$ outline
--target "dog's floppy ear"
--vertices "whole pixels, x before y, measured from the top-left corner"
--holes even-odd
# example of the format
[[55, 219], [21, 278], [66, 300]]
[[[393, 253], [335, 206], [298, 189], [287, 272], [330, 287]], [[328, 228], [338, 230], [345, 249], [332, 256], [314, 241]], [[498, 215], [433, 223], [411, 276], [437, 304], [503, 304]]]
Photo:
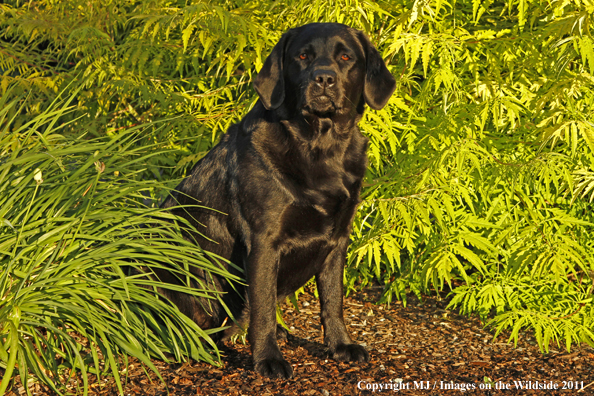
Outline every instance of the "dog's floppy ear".
[[366, 103], [374, 110], [379, 110], [385, 106], [395, 89], [395, 80], [387, 68], [381, 56], [375, 47], [371, 43], [364, 33], [359, 32], [359, 37], [364, 49], [366, 57], [366, 75], [363, 95]]
[[283, 35], [266, 60], [258, 74], [254, 80], [253, 85], [261, 100], [265, 108], [269, 110], [278, 108], [283, 103], [285, 96], [285, 92], [283, 70], [285, 47], [289, 39], [291, 30]]

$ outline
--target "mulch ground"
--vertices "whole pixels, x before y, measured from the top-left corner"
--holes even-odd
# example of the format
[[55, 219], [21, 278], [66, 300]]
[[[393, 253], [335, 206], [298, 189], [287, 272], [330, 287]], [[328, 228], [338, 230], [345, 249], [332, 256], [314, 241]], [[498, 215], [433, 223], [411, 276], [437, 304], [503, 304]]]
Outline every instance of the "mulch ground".
[[[153, 375], [149, 378], [137, 362], [129, 365], [125, 395], [166, 395], [168, 390], [170, 395], [354, 395], [365, 394], [440, 395], [472, 394], [477, 395], [594, 395], [594, 349], [586, 345], [574, 348], [569, 353], [562, 347], [552, 348], [548, 354], [543, 355], [530, 334], [523, 335], [517, 346], [507, 343], [507, 336], [493, 340], [493, 334], [485, 330], [479, 320], [458, 315], [453, 311], [445, 309], [447, 301], [427, 297], [421, 302], [412, 296], [405, 307], [399, 301], [389, 307], [373, 304], [378, 298], [377, 288], [345, 297], [345, 320], [354, 340], [368, 348], [371, 357], [369, 363], [340, 363], [330, 359], [323, 345], [319, 314], [319, 303], [311, 293], [299, 296], [299, 312], [290, 303], [283, 306], [285, 323], [293, 329], [286, 342], [281, 342], [281, 350], [295, 372], [292, 380], [268, 379], [255, 374], [248, 345], [228, 342], [221, 348], [224, 366], [220, 368], [194, 362], [181, 365], [167, 365], [156, 361], [166, 384]], [[107, 380], [101, 387], [93, 386], [92, 395], [116, 395], [118, 390], [112, 380]], [[46, 394], [38, 390], [37, 395]]]

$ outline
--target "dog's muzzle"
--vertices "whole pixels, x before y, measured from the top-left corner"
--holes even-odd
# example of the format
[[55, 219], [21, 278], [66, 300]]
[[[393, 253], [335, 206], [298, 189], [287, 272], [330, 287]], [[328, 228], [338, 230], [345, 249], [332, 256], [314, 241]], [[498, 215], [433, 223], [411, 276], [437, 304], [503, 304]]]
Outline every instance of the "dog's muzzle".
[[319, 115], [326, 115], [334, 113], [337, 109], [336, 98], [337, 94], [336, 90], [337, 86], [337, 76], [334, 71], [327, 69], [318, 69], [313, 71], [312, 71], [306, 94], [306, 102], [304, 107], [308, 112]]

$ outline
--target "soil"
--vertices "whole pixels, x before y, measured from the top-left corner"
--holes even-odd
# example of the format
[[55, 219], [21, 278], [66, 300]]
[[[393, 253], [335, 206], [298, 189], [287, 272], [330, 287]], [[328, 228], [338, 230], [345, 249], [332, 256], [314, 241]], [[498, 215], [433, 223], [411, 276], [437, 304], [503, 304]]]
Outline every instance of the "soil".
[[[546, 354], [542, 354], [531, 332], [523, 333], [516, 347], [506, 341], [509, 334], [493, 339], [493, 332], [485, 329], [478, 318], [461, 316], [445, 308], [448, 301], [429, 296], [422, 301], [410, 296], [406, 308], [399, 301], [388, 306], [375, 304], [380, 290], [372, 288], [345, 298], [344, 317], [353, 340], [367, 347], [370, 353], [370, 361], [366, 363], [341, 363], [330, 359], [322, 341], [318, 302], [311, 292], [299, 296], [298, 312], [290, 302], [283, 305], [284, 319], [291, 332], [286, 340], [280, 343], [284, 356], [294, 368], [294, 378], [289, 380], [263, 378], [254, 372], [248, 344], [226, 342], [221, 348], [223, 367], [217, 367], [195, 362], [173, 365], [155, 361], [165, 382], [160, 381], [152, 372], [149, 377], [137, 361], [129, 364], [125, 395], [204, 395], [365, 395], [369, 394], [434, 395], [594, 395], [594, 349], [586, 345], [566, 350], [563, 345], [555, 346]], [[117, 395], [117, 389], [112, 378], [99, 385], [92, 385], [90, 395]], [[47, 395], [38, 385], [36, 395]], [[14, 389], [18, 395], [25, 393], [22, 387]]]

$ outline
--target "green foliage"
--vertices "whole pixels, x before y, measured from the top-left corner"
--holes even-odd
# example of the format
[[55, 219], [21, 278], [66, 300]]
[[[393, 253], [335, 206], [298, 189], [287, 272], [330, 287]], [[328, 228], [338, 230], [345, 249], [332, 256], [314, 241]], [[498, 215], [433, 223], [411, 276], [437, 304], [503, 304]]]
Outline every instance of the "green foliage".
[[387, 285], [383, 300], [389, 303], [393, 297], [406, 299], [406, 291], [426, 292], [430, 286], [441, 291], [446, 282], [454, 294], [449, 306], [487, 317], [498, 332], [511, 328], [510, 339], [517, 340], [520, 328], [532, 328], [542, 349], [548, 350], [550, 341], [565, 341], [565, 347], [582, 342], [594, 344], [591, 304], [594, 272], [594, 217], [590, 207], [593, 199], [594, 137], [593, 47], [589, 27], [594, 5], [577, 1], [522, 4], [488, 2], [456, 3], [456, 7], [440, 2], [413, 3], [408, 19], [394, 20], [393, 37], [386, 39], [384, 54], [400, 74], [399, 87], [387, 110], [368, 114], [362, 127], [371, 137], [369, 183], [355, 227], [347, 282], [352, 288], [359, 279], [365, 284], [374, 277]]
[[382, 302], [406, 298], [406, 293], [452, 290], [451, 306], [488, 318], [497, 333], [509, 329], [510, 339], [517, 340], [521, 329], [533, 329], [544, 352], [551, 341], [568, 347], [579, 342], [592, 343], [592, 300], [594, 271], [594, 92], [594, 52], [591, 28], [594, 5], [589, 1], [427, 1], [301, 0], [158, 1], [58, 2], [42, 0], [31, 2], [15, 1], [2, 7], [0, 22], [0, 86], [5, 96], [8, 85], [17, 84], [10, 96], [26, 92], [31, 96], [23, 110], [11, 112], [13, 130], [47, 108], [60, 90], [75, 81], [83, 87], [76, 96], [76, 110], [62, 118], [73, 122], [63, 126], [63, 135], [79, 136], [79, 123], [84, 122], [94, 136], [115, 136], [124, 128], [168, 118], [167, 123], [155, 125], [136, 145], [144, 147], [159, 143], [171, 148], [169, 157], [156, 155], [148, 161], [144, 179], [177, 177], [208, 151], [230, 124], [240, 119], [257, 99], [249, 84], [277, 39], [289, 28], [309, 22], [326, 21], [341, 22], [365, 31], [385, 58], [399, 85], [386, 109], [366, 112], [360, 128], [370, 139], [368, 172], [359, 213], [354, 223], [345, 282], [350, 290], [375, 281], [386, 286]]
[[[220, 298], [209, 284], [202, 284], [188, 271], [190, 267], [199, 267], [211, 273], [235, 280], [222, 266], [214, 265], [200, 248], [182, 237], [181, 231], [190, 226], [162, 210], [148, 207], [142, 203], [148, 190], [158, 186], [158, 182], [138, 180], [148, 156], [156, 155], [136, 143], [145, 128], [130, 129], [111, 138], [85, 139], [69, 139], [59, 134], [66, 125], [59, 122], [72, 108], [69, 104], [73, 97], [66, 101], [55, 101], [43, 112], [18, 128], [12, 128], [14, 119], [7, 116], [16, 106], [27, 106], [23, 100], [0, 101], [0, 350], [0, 367], [6, 371], [0, 386], [0, 394], [4, 394], [16, 366], [23, 384], [28, 384], [32, 374], [59, 393], [64, 391], [69, 379], [77, 375], [83, 380], [79, 387], [86, 395], [90, 373], [99, 384], [102, 376], [113, 375], [121, 393], [128, 356], [137, 358], [146, 367], [158, 373], [150, 358], [179, 361], [189, 358], [219, 364], [218, 350], [208, 335], [219, 329], [204, 331], [175, 307], [157, 296], [155, 282], [139, 276], [126, 276], [131, 267], [146, 271], [164, 267], [172, 268], [182, 282], [168, 287], [212, 300]], [[199, 286], [190, 287], [190, 278]]]
[[[264, 46], [272, 44], [262, 40], [265, 28], [244, 18], [245, 13], [252, 12], [254, 5], [224, 7], [203, 2], [188, 5], [169, 2], [138, 2], [121, 1], [105, 2], [69, 1], [63, 2], [16, 3], [14, 7], [4, 6], [0, 23], [0, 69], [4, 71], [1, 84], [4, 93], [9, 83], [17, 81], [22, 92], [33, 92], [26, 114], [42, 110], [58, 92], [75, 80], [84, 85], [84, 90], [77, 97], [77, 111], [71, 115], [75, 118], [83, 114], [91, 118], [89, 133], [98, 136], [116, 133], [124, 128], [154, 121], [165, 117], [173, 119], [152, 137], [184, 152], [177, 163], [156, 162], [152, 168], [154, 176], [161, 178], [160, 167], [174, 165], [183, 171], [207, 152], [221, 133], [238, 120], [253, 100], [253, 93], [248, 88], [254, 65], [261, 66]], [[167, 172], [165, 179], [171, 179], [171, 172]]]
[[440, 8], [438, 3], [425, 3], [419, 12], [397, 25], [385, 53], [401, 73], [399, 90], [383, 120], [391, 120], [390, 133], [370, 113], [363, 128], [372, 135], [369, 185], [355, 227], [354, 245], [350, 257], [351, 267], [346, 279], [352, 287], [358, 278], [367, 283], [373, 276], [387, 284], [384, 301], [406, 297], [407, 289], [420, 293], [432, 286], [440, 291], [446, 282], [454, 291], [450, 306], [487, 317], [498, 332], [510, 327], [510, 339], [516, 340], [522, 327], [532, 328], [542, 349], [547, 351], [550, 341], [563, 341], [568, 350], [573, 343], [594, 343], [591, 302], [594, 271], [592, 193], [594, 96], [592, 89], [591, 37], [586, 22], [594, 11], [592, 5], [576, 3], [533, 4], [516, 12], [511, 4], [497, 3], [466, 5]]

